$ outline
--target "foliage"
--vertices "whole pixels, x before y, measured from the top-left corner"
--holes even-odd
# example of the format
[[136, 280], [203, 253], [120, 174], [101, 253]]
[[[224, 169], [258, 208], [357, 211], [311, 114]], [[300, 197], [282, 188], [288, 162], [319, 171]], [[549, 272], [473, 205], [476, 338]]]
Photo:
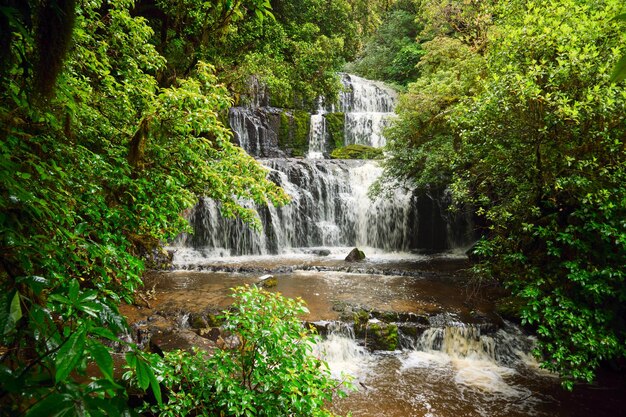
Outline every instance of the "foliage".
[[358, 74], [366, 78], [379, 80], [404, 85], [418, 76], [416, 65], [424, 52], [420, 43], [416, 41], [417, 36], [421, 29], [415, 19], [417, 11], [413, 2], [404, 0], [395, 3], [383, 18], [383, 22], [368, 41], [356, 60], [345, 67], [346, 71]]
[[[626, 357], [624, 265], [626, 261], [625, 189], [624, 114], [626, 92], [611, 81], [611, 72], [621, 53], [620, 21], [612, 19], [622, 9], [618, 0], [594, 1], [553, 0], [541, 3], [511, 0], [489, 5], [485, 12], [494, 17], [485, 42], [473, 42], [455, 34], [473, 50], [485, 54], [486, 64], [478, 82], [467, 79], [474, 87], [453, 89], [460, 94], [444, 106], [427, 106], [439, 96], [406, 97], [414, 114], [402, 117], [408, 106], [402, 104], [399, 120], [391, 131], [392, 147], [386, 173], [399, 180], [417, 181], [417, 185], [449, 185], [457, 201], [471, 204], [487, 226], [485, 237], [474, 250], [482, 260], [476, 271], [504, 282], [525, 303], [521, 310], [523, 321], [536, 326], [544, 366], [563, 375], [565, 387], [571, 388], [576, 380], [590, 381], [601, 361]], [[440, 61], [438, 73], [452, 72], [478, 58], [470, 54]], [[422, 85], [432, 85], [426, 75]], [[446, 80], [436, 87], [444, 90]], [[437, 176], [443, 167], [444, 178]]]
[[344, 147], [337, 148], [332, 151], [330, 155], [332, 159], [378, 159], [382, 158], [383, 154], [382, 149], [360, 144], [351, 144]]
[[167, 401], [161, 406], [153, 406], [153, 411], [161, 416], [183, 416], [187, 415], [218, 416], [332, 416], [325, 408], [334, 395], [346, 395], [339, 388], [340, 384], [349, 389], [350, 383], [339, 383], [331, 379], [327, 365], [312, 355], [312, 347], [316, 340], [313, 331], [306, 328], [298, 316], [308, 312], [301, 299], [291, 299], [253, 287], [239, 287], [234, 290], [235, 303], [224, 315], [224, 330], [237, 337], [236, 346], [216, 350], [212, 356], [200, 351], [190, 354], [179, 351], [167, 353], [163, 362], [158, 364], [158, 375], [166, 389]]
[[[113, 377], [114, 346], [127, 345], [118, 338], [126, 333], [126, 324], [117, 307], [122, 300], [130, 301], [139, 285], [143, 264], [138, 255], [144, 242], [157, 246], [177, 235], [187, 224], [180, 214], [195, 203], [201, 194], [223, 201], [224, 215], [237, 215], [256, 223], [255, 214], [237, 205], [240, 198], [250, 198], [259, 203], [285, 203], [286, 195], [266, 178], [266, 171], [230, 141], [231, 133], [222, 125], [220, 115], [231, 103], [225, 88], [219, 85], [211, 67], [199, 61], [185, 78], [178, 78], [166, 87], [159, 87], [158, 73], [165, 68], [165, 60], [150, 42], [153, 32], [144, 19], [131, 15], [131, 0], [81, 2], [77, 5], [71, 45], [52, 93], [46, 99], [34, 94], [38, 87], [36, 38], [47, 22], [36, 19], [41, 2], [31, 1], [25, 11], [3, 8], [11, 17], [8, 57], [0, 73], [0, 222], [3, 257], [0, 267], [0, 345], [3, 353], [0, 362], [0, 410], [6, 415], [119, 415], [128, 411], [127, 390]], [[148, 357], [130, 346], [127, 361], [137, 374], [139, 388], [160, 392]], [[97, 364], [99, 375], [86, 376], [87, 364]]]
[[[418, 0], [418, 19], [423, 23], [424, 29], [420, 37], [427, 40], [439, 36], [453, 37], [460, 40], [476, 52], [481, 52], [487, 44], [488, 31], [492, 24], [493, 15], [499, 16], [499, 12], [494, 13], [495, 8], [499, 3], [507, 4], [500, 0]], [[505, 5], [502, 10], [507, 13]]]
[[340, 87], [335, 71], [347, 60], [352, 58], [355, 52], [354, 40], [357, 28], [350, 18], [351, 6], [348, 0], [304, 0], [296, 2], [260, 0], [250, 0], [207, 2], [188, 0], [175, 2], [143, 0], [139, 2], [136, 9], [139, 14], [146, 17], [160, 35], [153, 40], [170, 64], [162, 76], [164, 82], [168, 83], [180, 76], [186, 76], [198, 61], [210, 62], [215, 66], [217, 75], [242, 102], [253, 101], [268, 92], [274, 106], [289, 108], [313, 108], [319, 95], [335, 98]]
[[406, 92], [400, 96], [396, 111], [398, 115], [386, 131], [387, 144], [385, 148], [387, 158], [383, 161], [384, 175], [375, 184], [372, 190], [375, 194], [409, 183], [413, 187], [424, 189], [443, 188], [450, 183], [452, 175], [452, 167], [450, 163], [458, 149], [459, 136], [453, 127], [451, 119], [455, 113], [455, 106], [468, 97], [480, 91], [479, 81], [484, 71], [484, 58], [457, 39], [446, 37], [437, 37], [432, 40], [424, 43], [425, 54], [418, 65], [422, 75], [414, 82], [409, 84]]

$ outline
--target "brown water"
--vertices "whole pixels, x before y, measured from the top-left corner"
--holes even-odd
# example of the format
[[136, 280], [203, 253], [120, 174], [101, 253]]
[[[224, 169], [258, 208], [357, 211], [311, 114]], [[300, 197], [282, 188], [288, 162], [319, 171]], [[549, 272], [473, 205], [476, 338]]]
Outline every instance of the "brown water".
[[[368, 352], [346, 332], [332, 333], [319, 347], [335, 375], [348, 374], [353, 376], [358, 390], [333, 404], [333, 410], [342, 415], [351, 412], [354, 417], [560, 416], [584, 417], [626, 416], [626, 385], [623, 377], [613, 374], [603, 375], [597, 385], [579, 385], [573, 393], [564, 392], [557, 377], [538, 369], [536, 361], [519, 347], [530, 343], [527, 335], [511, 325], [493, 335], [479, 335], [470, 325], [476, 318], [497, 321], [488, 293], [475, 291], [466, 281], [463, 272], [465, 260], [427, 259], [391, 260], [360, 265], [375, 268], [381, 274], [360, 274], [338, 271], [292, 271], [273, 273], [278, 283], [274, 289], [289, 297], [302, 297], [311, 312], [305, 319], [310, 321], [337, 320], [339, 316], [337, 305], [359, 306], [374, 310], [449, 315], [470, 327], [433, 329], [430, 334], [428, 329], [414, 348], [388, 352]], [[305, 270], [317, 266], [346, 270], [342, 260], [298, 260], [277, 258], [237, 262], [227, 261], [221, 265], [256, 271], [247, 273], [182, 271], [153, 274], [147, 281], [147, 288], [154, 286], [156, 297], [152, 302], [153, 310], [198, 312], [223, 308], [230, 304], [230, 288], [258, 282], [260, 276], [269, 271], [284, 270], [285, 265], [306, 265]], [[496, 360], [492, 351], [496, 345], [511, 345], [511, 352]], [[442, 341], [432, 344], [427, 340], [429, 335], [435, 340], [436, 331]], [[412, 276], [387, 275], [394, 272], [411, 272]]]

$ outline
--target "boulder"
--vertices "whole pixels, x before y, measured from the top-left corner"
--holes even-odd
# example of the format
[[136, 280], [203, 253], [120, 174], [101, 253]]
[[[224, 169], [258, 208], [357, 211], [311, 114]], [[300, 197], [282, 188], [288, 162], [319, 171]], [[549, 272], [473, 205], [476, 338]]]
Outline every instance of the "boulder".
[[366, 256], [365, 256], [364, 252], [358, 249], [359, 248], [354, 248], [347, 256], [344, 261], [350, 262], [354, 262], [364, 260]]
[[260, 287], [265, 288], [272, 288], [276, 286], [278, 282], [276, 277], [273, 276], [268, 274], [261, 277], [259, 283]]
[[150, 340], [150, 350], [155, 353], [160, 354], [164, 352], [180, 349], [191, 352], [194, 347], [207, 352], [212, 353], [216, 347], [216, 343], [206, 338], [202, 337], [190, 330], [180, 330], [165, 334], [154, 334]]

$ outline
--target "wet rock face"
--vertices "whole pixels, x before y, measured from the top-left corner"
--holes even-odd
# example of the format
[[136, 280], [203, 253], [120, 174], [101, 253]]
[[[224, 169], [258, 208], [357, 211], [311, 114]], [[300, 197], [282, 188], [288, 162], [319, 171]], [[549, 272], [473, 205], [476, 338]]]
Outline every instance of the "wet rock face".
[[364, 260], [366, 256], [365, 256], [364, 252], [358, 249], [359, 248], [355, 248], [346, 256], [345, 261], [350, 262], [354, 262]]

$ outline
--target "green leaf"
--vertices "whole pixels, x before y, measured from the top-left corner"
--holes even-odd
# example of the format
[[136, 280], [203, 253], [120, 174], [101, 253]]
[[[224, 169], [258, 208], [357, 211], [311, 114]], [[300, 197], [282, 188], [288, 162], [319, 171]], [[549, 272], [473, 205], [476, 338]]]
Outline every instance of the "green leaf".
[[2, 334], [5, 335], [9, 333], [15, 329], [17, 323], [22, 316], [22, 313], [20, 301], [20, 296], [18, 291], [14, 291], [5, 294], [0, 300], [0, 329], [2, 330]]
[[70, 282], [69, 289], [68, 298], [72, 301], [73, 301], [77, 300], [79, 291], [79, 284], [78, 280], [74, 279]]
[[161, 391], [159, 383], [151, 369], [151, 374], [150, 383], [153, 393], [156, 399], [159, 406], [163, 406], [162, 401]]
[[137, 377], [139, 387], [144, 390], [149, 386], [152, 378], [154, 378], [154, 375], [150, 366], [141, 358], [137, 356], [137, 360], [135, 365], [135, 369]]
[[16, 280], [19, 283], [25, 283], [33, 290], [35, 294], [39, 295], [43, 289], [47, 287], [49, 283], [49, 280], [43, 277], [39, 276], [32, 275], [32, 276], [21, 277]]
[[24, 417], [53, 417], [70, 413], [74, 410], [74, 402], [72, 397], [67, 394], [52, 394], [47, 397], [30, 408]]
[[83, 356], [86, 340], [86, 327], [83, 326], [71, 335], [58, 351], [55, 362], [56, 366], [55, 382], [58, 383], [66, 379], [70, 373], [79, 363]]
[[114, 381], [113, 374], [113, 360], [108, 350], [105, 346], [98, 342], [91, 342], [89, 347], [90, 353], [93, 358], [104, 376], [110, 381]]
[[13, 323], [14, 326], [20, 318], [21, 320], [22, 314], [20, 299], [20, 295], [18, 291], [16, 291], [12, 301], [11, 303], [9, 315], [9, 323]]
[[623, 81], [626, 77], [626, 55], [622, 56], [614, 68], [614, 69], [611, 75], [611, 80], [616, 83], [619, 82]]

